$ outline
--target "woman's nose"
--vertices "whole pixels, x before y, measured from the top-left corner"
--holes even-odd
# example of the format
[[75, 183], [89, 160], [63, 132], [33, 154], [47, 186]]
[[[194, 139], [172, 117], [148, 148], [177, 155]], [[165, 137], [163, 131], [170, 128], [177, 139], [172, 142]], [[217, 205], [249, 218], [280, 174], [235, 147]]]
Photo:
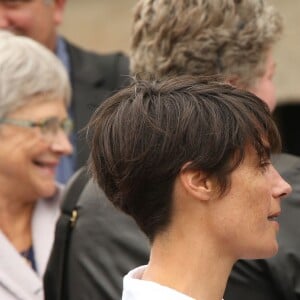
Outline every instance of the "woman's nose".
[[274, 188], [274, 196], [277, 198], [282, 198], [287, 196], [292, 192], [292, 188], [290, 184], [282, 178], [280, 174], [275, 170], [277, 174], [276, 174], [277, 179], [277, 183]]
[[64, 131], [60, 130], [55, 134], [51, 143], [51, 149], [56, 152], [57, 152], [62, 155], [70, 155], [73, 151], [73, 147], [70, 141], [70, 139], [69, 137]]

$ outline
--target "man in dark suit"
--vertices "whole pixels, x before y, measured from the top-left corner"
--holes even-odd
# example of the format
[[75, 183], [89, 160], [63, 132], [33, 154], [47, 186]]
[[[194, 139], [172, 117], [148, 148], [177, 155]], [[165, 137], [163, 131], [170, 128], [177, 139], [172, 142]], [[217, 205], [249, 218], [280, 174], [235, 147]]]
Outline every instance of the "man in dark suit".
[[75, 46], [57, 34], [56, 28], [62, 22], [64, 9], [67, 0], [22, 0], [18, 1], [10, 0], [0, 1], [0, 28], [9, 30], [17, 34], [30, 37], [41, 43], [51, 50], [56, 53], [68, 71], [72, 85], [73, 91], [73, 95], [69, 112], [74, 124], [74, 133], [71, 138], [74, 149], [73, 155], [63, 158], [58, 168], [57, 177], [58, 181], [65, 183], [74, 172], [75, 170], [84, 165], [88, 156], [88, 148], [83, 138], [81, 138], [79, 133], [85, 126], [95, 108], [109, 95], [120, 87], [126, 79], [128, 72], [128, 62], [126, 57], [120, 53], [105, 55], [100, 55], [86, 51]]
[[123, 85], [128, 77], [126, 76], [128, 73], [128, 61], [126, 57], [120, 53], [101, 55], [82, 50], [64, 39], [70, 60], [70, 79], [71, 81], [73, 94], [71, 104], [71, 114], [74, 120], [75, 130], [78, 134], [76, 144], [76, 157], [75, 170], [84, 165], [88, 157], [89, 153], [84, 135], [80, 132], [86, 125], [92, 114], [97, 106], [110, 95]]

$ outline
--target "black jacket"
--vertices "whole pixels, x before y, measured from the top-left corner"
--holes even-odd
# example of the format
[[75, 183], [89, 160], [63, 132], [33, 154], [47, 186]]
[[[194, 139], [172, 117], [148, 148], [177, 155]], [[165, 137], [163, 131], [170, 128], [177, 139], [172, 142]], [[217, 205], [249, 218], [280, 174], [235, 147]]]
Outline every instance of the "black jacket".
[[128, 81], [129, 67], [128, 58], [120, 53], [101, 55], [81, 49], [67, 41], [66, 40], [67, 49], [70, 60], [70, 73], [72, 89], [72, 96], [71, 103], [74, 114], [73, 118], [75, 127], [75, 131], [78, 135], [76, 147], [77, 148], [76, 161], [76, 170], [83, 166], [88, 158], [89, 152], [85, 138], [84, 129], [88, 122], [92, 114], [99, 105], [109, 96], [115, 92]]
[[82, 300], [86, 299], [91, 300], [103, 299], [108, 300], [117, 300], [121, 299], [123, 277], [130, 270], [138, 266], [148, 262], [149, 245], [147, 239], [137, 226], [133, 219], [115, 208], [107, 199], [103, 192], [98, 188], [96, 184], [90, 181], [86, 186], [79, 200], [79, 216], [76, 228], [73, 233], [68, 262], [67, 277], [67, 289], [70, 300]]
[[[67, 186], [61, 215], [57, 224], [54, 244], [44, 278], [45, 294], [46, 300], [95, 300], [99, 299], [112, 300], [117, 300], [121, 299], [123, 276], [130, 270], [136, 267], [147, 263], [150, 247], [147, 239], [137, 226], [133, 219], [115, 208], [107, 199], [102, 190], [93, 181], [87, 181], [84, 167], [72, 176]], [[75, 221], [70, 222], [73, 210], [76, 209], [77, 217]]]

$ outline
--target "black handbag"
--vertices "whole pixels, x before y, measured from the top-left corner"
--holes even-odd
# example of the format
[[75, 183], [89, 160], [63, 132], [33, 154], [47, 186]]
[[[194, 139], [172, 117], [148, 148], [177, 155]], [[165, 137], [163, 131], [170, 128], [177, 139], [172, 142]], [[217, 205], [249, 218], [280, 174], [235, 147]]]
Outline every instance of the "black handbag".
[[68, 259], [67, 260], [72, 232], [77, 220], [78, 214], [78, 210], [77, 203], [84, 187], [88, 181], [88, 177], [85, 168], [80, 168], [73, 176], [66, 187], [61, 208], [61, 214], [56, 224], [55, 239], [45, 275], [43, 280], [48, 283], [45, 286], [45, 300], [64, 300], [68, 299], [67, 286], [66, 282], [67, 274], [66, 274]]
[[85, 168], [81, 168], [72, 178], [65, 191], [62, 208], [62, 212], [57, 223], [54, 243], [44, 278], [45, 300], [117, 300], [121, 299], [123, 276], [136, 266], [147, 264], [150, 246], [148, 240], [138, 227], [132, 218], [114, 207], [96, 183], [88, 179]]

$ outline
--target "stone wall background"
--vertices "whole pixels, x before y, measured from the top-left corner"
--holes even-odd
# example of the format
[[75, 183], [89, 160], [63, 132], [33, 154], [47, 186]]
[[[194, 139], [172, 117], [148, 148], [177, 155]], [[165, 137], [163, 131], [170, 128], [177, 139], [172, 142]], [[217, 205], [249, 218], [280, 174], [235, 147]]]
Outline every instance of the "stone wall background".
[[[68, 0], [65, 12], [64, 22], [60, 28], [60, 32], [69, 39], [82, 47], [104, 53], [108, 52], [121, 50], [128, 54], [131, 23], [133, 8], [137, 0]], [[286, 101], [300, 101], [300, 0], [269, 0], [279, 9], [284, 19], [285, 25], [285, 31], [282, 39], [275, 50], [275, 57], [277, 61], [277, 70], [275, 78], [275, 82], [277, 85], [277, 94], [279, 102]]]

